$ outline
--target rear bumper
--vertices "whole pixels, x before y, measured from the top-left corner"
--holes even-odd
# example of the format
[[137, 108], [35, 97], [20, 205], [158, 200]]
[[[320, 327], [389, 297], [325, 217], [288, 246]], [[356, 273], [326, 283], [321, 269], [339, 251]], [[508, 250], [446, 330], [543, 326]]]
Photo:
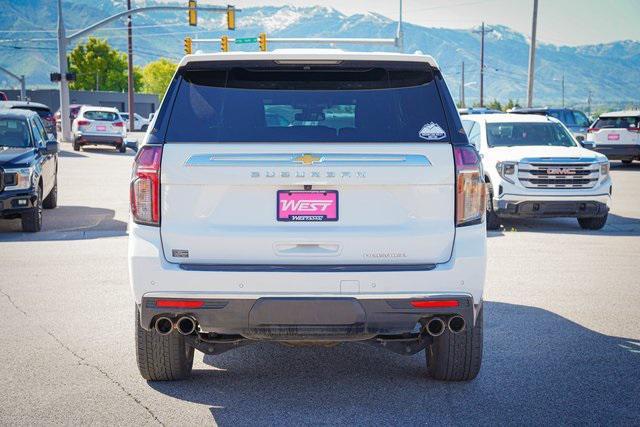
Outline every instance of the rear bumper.
[[156, 307], [156, 301], [160, 298], [166, 300], [166, 295], [147, 294], [143, 299], [140, 307], [141, 325], [146, 329], [152, 328], [156, 319], [162, 315], [175, 320], [183, 316], [189, 316], [195, 319], [202, 333], [213, 333], [221, 335], [239, 335], [245, 338], [259, 340], [364, 340], [381, 335], [397, 335], [420, 331], [420, 321], [436, 315], [444, 316], [461, 315], [469, 326], [474, 322], [473, 296], [462, 294], [439, 295], [428, 300], [454, 300], [458, 302], [458, 307], [442, 308], [416, 308], [411, 305], [412, 299], [395, 299], [379, 298], [367, 299], [351, 297], [264, 297], [256, 299], [203, 299], [204, 305], [196, 309], [169, 309]]
[[[295, 269], [279, 271], [253, 271], [249, 269], [197, 269], [184, 269], [178, 264], [166, 262], [162, 248], [159, 228], [129, 223], [129, 277], [135, 301], [141, 309], [143, 325], [149, 329], [153, 317], [163, 313], [176, 316], [185, 312], [170, 312], [158, 310], [153, 303], [157, 299], [202, 299], [208, 304], [221, 304], [223, 308], [201, 310], [193, 315], [202, 316], [202, 329], [257, 337], [282, 336], [277, 333], [263, 333], [250, 326], [250, 316], [259, 302], [269, 301], [267, 324], [275, 321], [268, 316], [286, 316], [291, 312], [300, 314], [302, 303], [310, 299], [318, 304], [308, 310], [316, 321], [317, 336], [332, 336], [338, 340], [349, 336], [364, 339], [371, 335], [412, 332], [419, 318], [436, 313], [445, 315], [447, 310], [430, 311], [405, 305], [410, 300], [462, 298], [458, 313], [469, 319], [469, 310], [478, 305], [482, 299], [486, 267], [486, 227], [484, 223], [457, 229], [453, 252], [449, 261], [427, 269], [406, 270], [382, 269], [338, 271], [333, 270], [312, 272]], [[307, 318], [283, 317], [276, 324], [294, 321], [295, 336], [307, 336], [306, 326], [315, 324]], [[343, 321], [331, 334], [329, 327], [339, 314]], [[327, 310], [327, 301], [339, 301], [340, 311], [330, 303]], [[350, 322], [344, 321], [349, 316], [356, 320]]]
[[121, 135], [102, 135], [82, 134], [78, 134], [75, 139], [76, 142], [82, 145], [102, 145], [119, 146], [123, 143], [124, 139]]
[[629, 160], [640, 159], [640, 144], [616, 145], [596, 144], [596, 147], [592, 150], [602, 154], [606, 156], [610, 160]]

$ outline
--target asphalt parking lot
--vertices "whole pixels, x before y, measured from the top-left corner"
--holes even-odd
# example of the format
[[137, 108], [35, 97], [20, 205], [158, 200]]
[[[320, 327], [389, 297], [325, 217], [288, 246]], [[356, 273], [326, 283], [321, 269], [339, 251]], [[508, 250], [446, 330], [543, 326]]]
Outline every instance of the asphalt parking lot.
[[133, 153], [120, 154], [115, 149], [93, 148], [74, 153], [67, 144], [60, 155], [59, 208], [45, 212], [42, 233], [21, 234], [18, 221], [0, 221], [0, 310], [4, 323], [0, 331], [0, 424], [227, 424], [483, 424], [638, 424], [640, 413], [640, 162], [627, 167], [613, 163], [614, 201], [607, 227], [599, 231], [584, 231], [571, 219], [509, 222], [502, 231], [489, 233], [489, 268], [485, 296], [485, 356], [480, 376], [470, 383], [443, 383], [425, 378], [424, 354], [407, 357], [359, 344], [294, 349], [267, 343], [249, 346], [214, 357], [196, 356], [193, 379], [174, 383], [146, 383], [138, 374], [135, 360], [133, 330], [134, 309], [127, 278], [127, 250], [128, 184]]

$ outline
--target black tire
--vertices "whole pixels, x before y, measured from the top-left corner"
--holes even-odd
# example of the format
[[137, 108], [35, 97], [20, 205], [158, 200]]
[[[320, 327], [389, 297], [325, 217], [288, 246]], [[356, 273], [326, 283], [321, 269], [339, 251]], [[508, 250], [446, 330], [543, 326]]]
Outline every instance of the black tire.
[[487, 230], [499, 230], [501, 225], [500, 219], [493, 209], [493, 202], [492, 204], [493, 192], [492, 187], [490, 183], [487, 183], [487, 195], [486, 218], [486, 226]]
[[446, 381], [468, 381], [473, 379], [478, 375], [481, 366], [483, 349], [483, 310], [481, 309], [478, 314], [475, 326], [466, 328], [462, 333], [454, 334], [447, 329], [442, 335], [433, 338], [433, 343], [426, 350], [427, 373], [434, 379]]
[[121, 144], [117, 147], [119, 152], [121, 153], [125, 153], [126, 151], [126, 147], [124, 143]]
[[142, 132], [146, 132], [148, 129], [148, 124], [147, 126], [146, 124], [142, 126], [141, 129]]
[[596, 217], [578, 218], [578, 222], [581, 228], [589, 230], [599, 230], [603, 228], [607, 222], [608, 214], [604, 214], [606, 215], [600, 217]]
[[624, 165], [628, 165], [632, 163], [634, 161], [630, 159], [624, 159], [626, 160], [621, 160], [621, 161]]
[[73, 150], [76, 151], [80, 151], [81, 146], [80, 145], [80, 144], [74, 141], [73, 144]]
[[37, 194], [36, 206], [28, 211], [21, 215], [21, 220], [22, 230], [25, 232], [39, 232], [42, 227], [42, 189], [39, 185], [38, 189]]
[[53, 209], [57, 207], [57, 195], [58, 191], [57, 184], [57, 176], [55, 179], [54, 185], [47, 197], [43, 200], [43, 208], [46, 209]]
[[193, 364], [194, 348], [187, 345], [183, 336], [174, 331], [167, 335], [161, 335], [154, 330], [146, 331], [141, 327], [139, 310], [136, 306], [135, 314], [136, 336], [136, 357], [139, 370], [143, 378], [150, 381], [162, 381], [181, 380], [190, 377]]

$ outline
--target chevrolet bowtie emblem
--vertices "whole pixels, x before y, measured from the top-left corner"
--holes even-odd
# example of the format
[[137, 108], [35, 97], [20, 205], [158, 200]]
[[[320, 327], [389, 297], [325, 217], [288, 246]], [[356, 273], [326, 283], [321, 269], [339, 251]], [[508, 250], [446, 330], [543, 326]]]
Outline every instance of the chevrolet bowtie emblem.
[[301, 163], [305, 165], [311, 165], [315, 163], [322, 162], [322, 158], [320, 157], [315, 156], [311, 154], [305, 154], [303, 155], [293, 159], [294, 162]]

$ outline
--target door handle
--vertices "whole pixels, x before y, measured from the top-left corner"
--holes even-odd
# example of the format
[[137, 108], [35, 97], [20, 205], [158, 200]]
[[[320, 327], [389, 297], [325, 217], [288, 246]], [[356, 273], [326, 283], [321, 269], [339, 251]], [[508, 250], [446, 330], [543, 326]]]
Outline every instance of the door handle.
[[292, 243], [289, 242], [285, 243], [277, 243], [274, 245], [274, 249], [277, 255], [282, 256], [335, 256], [340, 254], [341, 250], [341, 245], [337, 243]]

